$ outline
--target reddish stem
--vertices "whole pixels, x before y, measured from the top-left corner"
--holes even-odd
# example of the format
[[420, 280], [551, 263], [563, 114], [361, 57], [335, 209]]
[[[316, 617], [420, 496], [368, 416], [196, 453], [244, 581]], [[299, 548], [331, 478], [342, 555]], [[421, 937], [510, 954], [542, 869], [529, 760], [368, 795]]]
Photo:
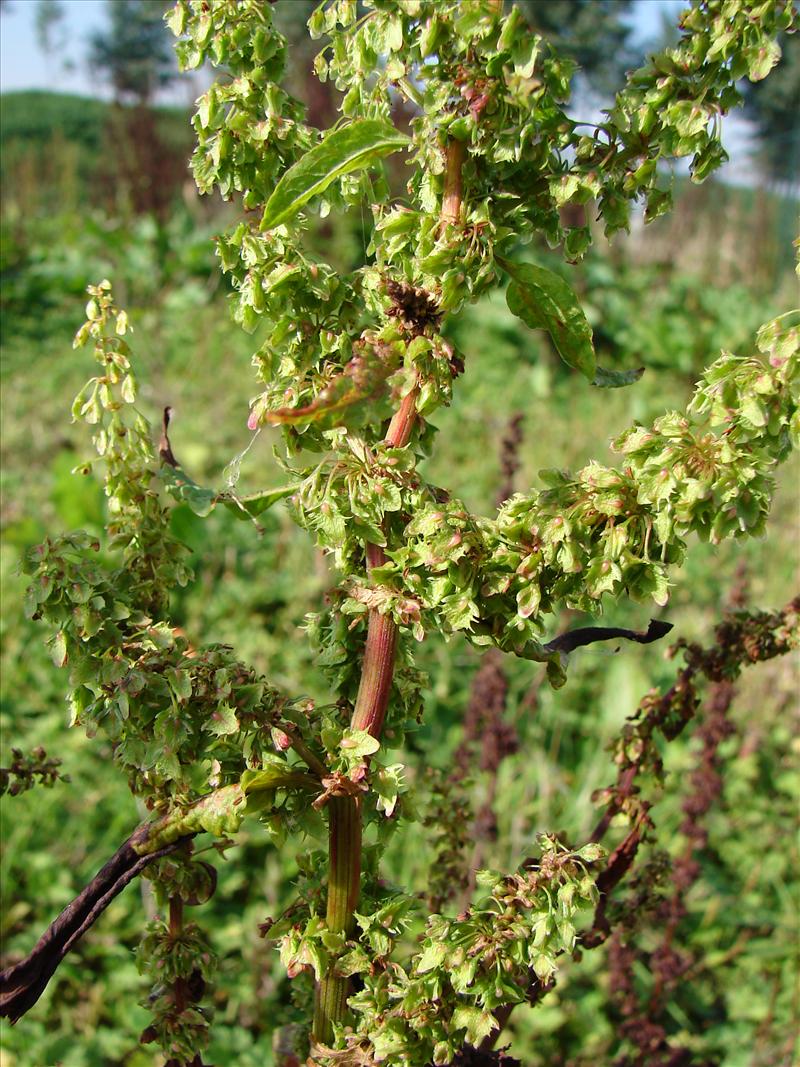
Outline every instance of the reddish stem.
[[416, 415], [416, 403], [418, 392], [416, 385], [403, 399], [399, 408], [391, 420], [385, 439], [385, 444], [392, 448], [404, 448], [409, 442], [413, 428]]
[[392, 681], [397, 641], [397, 625], [390, 616], [373, 611], [370, 615], [361, 677], [357, 699], [352, 719], [352, 729], [365, 730], [375, 737], [380, 737], [388, 704]]
[[[181, 939], [183, 932], [183, 899], [178, 895], [169, 897], [169, 934], [173, 950], [176, 942]], [[176, 1016], [184, 1011], [187, 1001], [187, 990], [185, 978], [176, 978], [173, 985], [173, 999]]]
[[465, 142], [457, 141], [451, 141], [448, 145], [446, 156], [445, 191], [443, 198], [441, 214], [441, 223], [443, 227], [448, 224], [457, 225], [460, 219], [463, 193], [462, 188], [462, 170], [466, 148]]
[[[391, 617], [373, 610], [370, 614], [360, 683], [351, 725], [353, 729], [365, 730], [377, 738], [381, 735], [391, 689], [397, 641], [397, 626]], [[404, 448], [409, 442], [415, 421], [418, 390], [415, 386], [403, 399], [399, 408], [391, 420], [385, 439], [387, 446], [394, 448]], [[368, 570], [381, 565], [387, 560], [382, 546], [366, 544], [366, 557]]]
[[[359, 901], [362, 831], [360, 803], [351, 797], [334, 798], [330, 805], [329, 844], [329, 880], [326, 922], [330, 929], [347, 935], [352, 931], [353, 915]], [[372, 609], [369, 615], [361, 678], [351, 722], [352, 729], [365, 730], [378, 739], [381, 735], [390, 696], [399, 628], [391, 617]], [[328, 1044], [333, 1040], [335, 1023], [341, 1023], [346, 1016], [349, 979], [337, 974], [335, 962], [317, 986], [313, 1032], [316, 1042]], [[443, 224], [457, 224], [460, 217], [462, 194], [461, 172], [465, 151], [464, 143], [452, 141], [447, 148], [446, 174], [441, 216]], [[415, 424], [418, 387], [414, 386], [404, 397], [387, 430], [384, 443], [391, 448], [403, 448], [408, 445]], [[368, 543], [365, 547], [367, 567], [370, 572], [387, 561], [383, 547]]]

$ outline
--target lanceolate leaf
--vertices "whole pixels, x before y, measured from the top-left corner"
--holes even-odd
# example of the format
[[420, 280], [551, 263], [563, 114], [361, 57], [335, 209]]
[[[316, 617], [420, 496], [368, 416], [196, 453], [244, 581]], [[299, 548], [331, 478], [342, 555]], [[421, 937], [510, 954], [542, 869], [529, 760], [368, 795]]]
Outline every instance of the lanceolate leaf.
[[596, 361], [592, 338], [592, 331], [575, 293], [566, 281], [558, 275], [544, 268], [531, 264], [517, 264], [498, 258], [498, 263], [511, 277], [506, 297], [509, 309], [532, 329], [544, 329], [548, 331], [559, 354], [566, 364], [581, 372], [590, 381], [595, 379]]
[[166, 490], [175, 500], [186, 503], [194, 513], [201, 517], [206, 517], [213, 511], [217, 504], [223, 504], [239, 518], [246, 520], [257, 516], [294, 492], [295, 486], [282, 486], [242, 496], [238, 496], [226, 491], [219, 492], [199, 485], [179, 467], [172, 467], [165, 465], [159, 470], [159, 477]]
[[592, 384], [600, 388], [620, 388], [634, 383], [640, 379], [644, 373], [645, 368], [643, 367], [620, 371], [616, 370], [609, 370], [603, 367], [597, 366], [594, 378]]
[[242, 496], [234, 496], [229, 493], [220, 493], [217, 499], [222, 503], [240, 519], [245, 520], [256, 517], [273, 506], [277, 502], [291, 495], [296, 490], [296, 486], [286, 485]]
[[307, 774], [292, 768], [289, 764], [268, 764], [258, 770], [248, 770], [243, 773], [241, 779], [242, 792], [247, 796], [263, 790], [290, 789], [305, 789], [313, 792], [319, 790], [319, 782]]
[[215, 507], [217, 496], [216, 491], [200, 486], [179, 467], [164, 465], [159, 471], [159, 478], [167, 492], [176, 500], [187, 504], [195, 514], [201, 517], [206, 517]]
[[288, 221], [315, 196], [320, 195], [339, 177], [367, 167], [377, 160], [408, 145], [409, 139], [389, 124], [376, 120], [360, 120], [333, 131], [284, 173], [267, 202], [261, 224], [262, 230], [271, 229]]

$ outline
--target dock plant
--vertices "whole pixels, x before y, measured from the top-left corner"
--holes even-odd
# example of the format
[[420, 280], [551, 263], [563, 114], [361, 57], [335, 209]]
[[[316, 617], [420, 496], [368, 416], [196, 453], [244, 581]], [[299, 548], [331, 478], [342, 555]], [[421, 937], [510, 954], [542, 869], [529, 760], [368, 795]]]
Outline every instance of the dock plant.
[[[558, 980], [560, 961], [610, 935], [610, 894], [632, 867], [639, 842], [652, 828], [634, 777], [657, 783], [662, 771], [654, 736], [676, 737], [697, 707], [686, 685], [642, 707], [613, 752], [621, 779], [601, 797], [607, 816], [589, 842], [543, 834], [513, 871], [477, 871], [474, 894], [460, 913], [428, 912], [419, 895], [383, 880], [380, 857], [393, 835], [436, 834], [402, 766], [405, 733], [425, 715], [426, 681], [414, 664], [418, 642], [450, 639], [524, 659], [555, 688], [568, 684], [568, 655], [580, 645], [612, 637], [642, 643], [664, 636], [671, 580], [695, 542], [763, 535], [779, 465], [799, 442], [800, 312], [764, 324], [747, 352], [712, 354], [687, 408], [618, 430], [613, 467], [594, 459], [579, 470], [545, 470], [535, 486], [513, 493], [491, 514], [475, 514], [447, 488], [427, 482], [422, 463], [436, 447], [436, 414], [493, 353], [456, 349], [448, 330], [463, 308], [497, 289], [529, 331], [542, 331], [569, 371], [572, 390], [633, 388], [647, 367], [601, 366], [569, 272], [599, 234], [611, 239], [641, 211], [646, 224], [671, 209], [670, 162], [686, 159], [692, 181], [702, 182], [727, 159], [720, 138], [722, 118], [741, 103], [741, 79], [764, 79], [780, 57], [779, 38], [798, 23], [792, 0], [700, 0], [681, 14], [677, 42], [628, 74], [612, 105], [596, 123], [578, 122], [569, 108], [575, 65], [529, 29], [519, 8], [494, 0], [333, 0], [318, 5], [307, 26], [319, 47], [314, 69], [341, 97], [340, 116], [329, 130], [307, 125], [304, 105], [282, 89], [288, 49], [265, 0], [180, 0], [167, 15], [183, 69], [212, 66], [217, 77], [196, 103], [192, 171], [200, 192], [233, 201], [239, 216], [215, 241], [220, 267], [232, 283], [233, 328], [259, 332], [253, 401], [241, 417], [242, 437], [277, 427], [276, 471], [264, 471], [265, 490], [248, 494], [197, 485], [170, 441], [167, 411], [160, 438], [139, 403], [128, 319], [106, 279], [93, 286], [76, 343], [92, 352], [100, 367], [76, 399], [72, 416], [89, 427], [96, 451], [77, 476], [100, 472], [108, 502], [103, 543], [79, 532], [48, 540], [28, 553], [28, 613], [49, 626], [51, 655], [68, 674], [71, 723], [111, 741], [116, 765], [149, 815], [35, 952], [3, 975], [3, 1011], [15, 1020], [32, 1006], [68, 949], [131, 878], [142, 873], [154, 886], [160, 910], [144, 931], [138, 959], [150, 981], [152, 1020], [141, 1040], [155, 1043], [169, 1066], [202, 1065], [210, 1018], [205, 1002], [214, 971], [213, 933], [187, 915], [215, 891], [215, 869], [192, 852], [210, 834], [223, 848], [248, 816], [277, 847], [305, 852], [295, 901], [264, 927], [292, 980], [313, 983], [313, 1009], [285, 1063], [422, 1065], [511, 1062], [492, 1050], [512, 1006], [540, 1001]], [[170, 618], [171, 595], [191, 579], [188, 552], [171, 531], [170, 510], [178, 500], [204, 516], [223, 506], [253, 525], [268, 507], [284, 507], [331, 566], [333, 586], [305, 627], [330, 686], [327, 704], [282, 691], [227, 648], [181, 631]], [[346, 274], [313, 251], [307, 236], [319, 217], [353, 210], [367, 230], [363, 263]], [[797, 611], [738, 623], [756, 638], [729, 643], [715, 676], [735, 677], [744, 662], [787, 650]], [[606, 603], [651, 602], [659, 616], [645, 633], [592, 626], [556, 633], [564, 608], [600, 616]], [[623, 839], [601, 844], [613, 817]]]

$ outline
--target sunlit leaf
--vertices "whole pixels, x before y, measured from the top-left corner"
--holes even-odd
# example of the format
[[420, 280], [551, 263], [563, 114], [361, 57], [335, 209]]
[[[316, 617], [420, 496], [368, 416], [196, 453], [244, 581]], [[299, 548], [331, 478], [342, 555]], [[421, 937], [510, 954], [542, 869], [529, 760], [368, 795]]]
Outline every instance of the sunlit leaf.
[[206, 517], [215, 507], [217, 495], [215, 491], [200, 486], [181, 469], [168, 466], [163, 466], [159, 472], [159, 477], [167, 492], [176, 500], [186, 503], [194, 513], [201, 517]]
[[343, 424], [345, 420], [345, 414], [356, 405], [369, 404], [369, 417], [375, 417], [377, 403], [388, 396], [387, 379], [399, 367], [400, 355], [387, 346], [380, 350], [366, 346], [361, 351], [352, 357], [342, 372], [330, 380], [310, 404], [295, 408], [285, 407], [267, 413], [266, 418], [270, 423], [282, 425], [303, 425], [314, 422], [328, 427]]
[[323, 192], [339, 177], [366, 168], [379, 159], [397, 151], [410, 143], [408, 138], [389, 124], [376, 120], [360, 120], [334, 130], [285, 172], [267, 202], [261, 224], [263, 230], [274, 228], [290, 220], [309, 200]]
[[565, 280], [551, 271], [533, 264], [518, 264], [498, 258], [498, 263], [511, 277], [506, 297], [509, 310], [533, 329], [544, 329], [548, 331], [559, 354], [566, 364], [578, 370], [591, 381], [595, 378], [596, 364], [591, 328], [575, 293]]
[[492, 1014], [473, 1005], [463, 1005], [456, 1008], [452, 1017], [452, 1025], [454, 1029], [466, 1029], [467, 1042], [475, 1047], [479, 1046], [481, 1041], [488, 1035], [497, 1024]]

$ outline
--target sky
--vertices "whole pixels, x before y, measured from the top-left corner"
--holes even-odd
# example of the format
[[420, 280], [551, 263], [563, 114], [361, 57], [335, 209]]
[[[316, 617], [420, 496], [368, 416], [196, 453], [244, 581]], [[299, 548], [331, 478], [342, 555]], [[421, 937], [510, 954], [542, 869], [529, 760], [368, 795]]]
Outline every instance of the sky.
[[71, 74], [62, 70], [60, 63], [44, 55], [37, 42], [35, 28], [36, 0], [10, 0], [0, 16], [0, 90], [5, 91], [19, 89], [44, 88], [95, 95], [91, 78], [83, 62], [83, 55], [90, 33], [103, 25], [106, 0], [66, 0], [64, 5], [67, 34], [67, 53], [76, 68]]
[[[104, 25], [107, 3], [115, 0], [64, 0], [64, 48], [59, 51], [59, 58], [45, 55], [38, 43], [35, 27], [37, 0], [8, 0], [0, 16], [0, 91], [27, 89], [47, 89], [96, 96], [107, 96], [107, 90], [95, 81], [85, 61], [90, 35]], [[720, 175], [733, 182], [749, 182], [754, 175], [748, 161], [751, 132], [750, 124], [734, 113], [725, 121], [723, 141], [732, 159]], [[673, 22], [685, 4], [680, 0], [636, 0], [631, 17], [634, 43], [646, 45], [658, 37], [664, 16]], [[191, 104], [197, 91], [193, 79], [180, 79], [168, 92], [168, 98], [175, 103]], [[67, 56], [67, 63], [62, 62], [60, 55]]]
[[[9, 0], [0, 17], [0, 91], [28, 89], [46, 89], [92, 96], [109, 96], [107, 88], [97, 83], [88, 66], [86, 55], [91, 34], [105, 27], [107, 0], [62, 0], [64, 12], [64, 62], [61, 56], [46, 56], [37, 39], [35, 20], [38, 0]], [[196, 95], [191, 79], [187, 78], [185, 82], [166, 93], [166, 99], [190, 104]]]

